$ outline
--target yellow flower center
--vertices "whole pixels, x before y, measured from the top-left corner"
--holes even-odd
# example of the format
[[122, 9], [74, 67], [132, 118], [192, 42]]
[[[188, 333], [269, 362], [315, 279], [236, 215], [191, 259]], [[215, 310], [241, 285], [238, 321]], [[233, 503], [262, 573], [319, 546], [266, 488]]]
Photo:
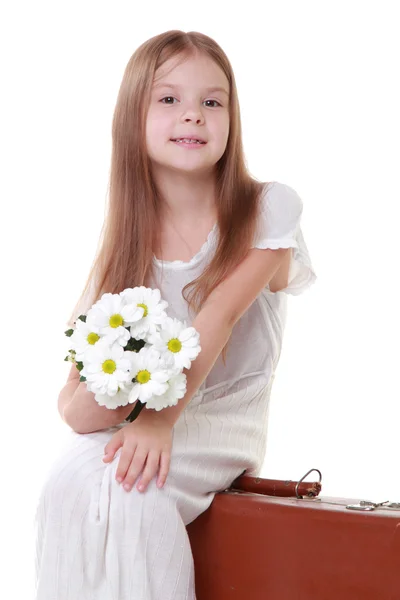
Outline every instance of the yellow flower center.
[[176, 353], [181, 351], [182, 345], [179, 339], [174, 338], [170, 340], [169, 341], [167, 345], [170, 351]]
[[147, 305], [143, 304], [144, 303], [140, 303], [136, 305], [139, 307], [142, 307], [144, 310], [143, 318], [146, 317], [147, 317], [148, 313], [148, 309]]
[[150, 380], [151, 376], [150, 372], [146, 370], [142, 370], [137, 373], [136, 378], [137, 381], [142, 384], [146, 383]]
[[105, 361], [104, 361], [102, 365], [103, 372], [108, 374], [112, 374], [116, 369], [116, 364], [114, 360], [109, 359]]
[[94, 345], [100, 338], [101, 337], [97, 334], [93, 332], [92, 332], [88, 334], [87, 338], [87, 342], [92, 345]]
[[124, 320], [122, 316], [119, 314], [114, 314], [110, 316], [109, 323], [110, 327], [115, 328], [116, 328], [123, 325], [124, 324]]

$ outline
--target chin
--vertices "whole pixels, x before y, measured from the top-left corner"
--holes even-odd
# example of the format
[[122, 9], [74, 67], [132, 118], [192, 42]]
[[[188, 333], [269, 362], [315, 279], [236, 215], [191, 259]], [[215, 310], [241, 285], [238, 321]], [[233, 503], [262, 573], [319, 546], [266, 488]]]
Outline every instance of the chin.
[[155, 162], [164, 168], [173, 170], [186, 171], [190, 172], [191, 171], [206, 170], [212, 168], [218, 160], [209, 159], [211, 158], [207, 156], [207, 160], [191, 159], [181, 160], [171, 161], [171, 157], [167, 157], [170, 159], [160, 159]]

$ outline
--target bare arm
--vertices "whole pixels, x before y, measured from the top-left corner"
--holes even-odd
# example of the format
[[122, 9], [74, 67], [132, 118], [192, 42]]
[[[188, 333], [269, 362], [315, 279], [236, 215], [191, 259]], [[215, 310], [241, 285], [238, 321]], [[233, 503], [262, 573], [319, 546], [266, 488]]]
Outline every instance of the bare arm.
[[264, 288], [271, 280], [285, 260], [291, 249], [251, 249], [241, 263], [213, 291], [192, 324], [200, 334], [200, 343], [202, 350], [191, 366], [190, 370], [183, 369], [187, 376], [187, 391], [184, 397], [174, 406], [163, 409], [161, 414], [173, 424], [177, 421], [181, 413], [209, 373], [230, 336], [234, 325], [246, 311]]
[[65, 386], [62, 389], [59, 395], [58, 400], [58, 410], [62, 419], [65, 421], [64, 414], [65, 407], [70, 403], [75, 392], [79, 385], [79, 379], [80, 375], [78, 370], [74, 364], [72, 364]]
[[58, 400], [58, 408], [62, 418], [72, 429], [78, 433], [89, 433], [114, 426], [122, 422], [130, 413], [136, 404], [130, 404], [125, 407], [119, 407], [116, 409], [109, 409], [98, 404], [95, 399], [95, 394], [88, 390], [85, 382], [79, 382], [80, 374], [74, 363], [73, 364], [66, 384], [60, 393]]
[[[202, 350], [189, 369], [183, 370], [187, 377], [187, 390], [185, 396], [174, 406], [166, 408], [159, 412], [173, 425], [211, 370], [232, 332], [233, 327], [277, 272], [291, 249], [254, 249], [250, 250], [241, 263], [213, 291], [192, 324], [200, 334], [200, 343]], [[113, 410], [98, 405], [92, 392], [87, 391], [86, 384], [82, 381], [75, 392], [72, 399], [64, 410], [64, 419], [77, 433], [88, 433], [114, 426], [122, 422], [134, 408], [133, 404]], [[154, 409], [144, 409], [148, 413], [156, 413]]]

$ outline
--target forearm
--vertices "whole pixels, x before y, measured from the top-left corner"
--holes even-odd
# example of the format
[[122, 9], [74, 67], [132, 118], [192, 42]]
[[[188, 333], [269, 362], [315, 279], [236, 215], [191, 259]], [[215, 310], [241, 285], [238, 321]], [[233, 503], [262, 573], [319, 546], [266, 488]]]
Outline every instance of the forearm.
[[86, 382], [80, 382], [71, 399], [64, 407], [63, 418], [66, 423], [77, 433], [89, 433], [115, 426], [123, 421], [133, 409], [135, 404], [130, 404], [127, 406], [110, 409], [104, 406], [100, 406], [95, 399], [95, 394], [87, 390]]
[[[196, 359], [191, 364], [191, 368], [183, 370], [187, 379], [187, 387], [185, 396], [178, 401], [177, 405], [162, 409], [158, 414], [162, 414], [173, 426], [186, 406], [208, 375], [231, 335], [234, 322], [228, 319], [223, 310], [219, 310], [217, 303], [210, 302], [202, 309], [194, 320], [192, 325], [200, 334], [201, 351]], [[75, 392], [71, 401], [65, 406], [63, 418], [65, 422], [75, 431], [79, 433], [88, 433], [114, 426], [124, 421], [133, 410], [135, 403], [115, 409], [110, 409], [98, 405], [92, 392], [87, 391], [86, 385], [83, 381]], [[155, 409], [148, 409], [144, 407], [142, 413], [156, 413]]]
[[[197, 357], [191, 364], [190, 370], [184, 369], [187, 379], [187, 390], [185, 396], [179, 400], [175, 406], [164, 408], [160, 413], [169, 420], [172, 425], [174, 425], [182, 412], [208, 375], [225, 345], [231, 336], [233, 325], [223, 314], [218, 312], [214, 306], [210, 304], [205, 306], [199, 313], [191, 325], [200, 333], [200, 341], [201, 351]], [[152, 412], [156, 410], [143, 408], [143, 411]]]
[[280, 248], [276, 250], [252, 248], [241, 262], [212, 291], [192, 325], [200, 332], [200, 344], [202, 349], [199, 355], [193, 362], [189, 371], [185, 370], [187, 377], [187, 391], [184, 397], [175, 406], [166, 408], [161, 411], [174, 425], [183, 410], [209, 373], [230, 336], [234, 326], [253, 303], [280, 267], [290, 250]]
[[64, 414], [65, 409], [67, 405], [71, 402], [73, 396], [79, 384], [79, 379], [70, 379], [65, 385], [62, 389], [58, 397], [58, 410], [62, 419], [65, 421]]

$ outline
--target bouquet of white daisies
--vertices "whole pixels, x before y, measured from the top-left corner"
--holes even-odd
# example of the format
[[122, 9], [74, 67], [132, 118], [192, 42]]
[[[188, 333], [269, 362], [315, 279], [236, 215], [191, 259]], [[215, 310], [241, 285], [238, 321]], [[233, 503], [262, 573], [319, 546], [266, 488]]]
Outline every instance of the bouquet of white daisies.
[[169, 303], [161, 299], [160, 290], [142, 286], [124, 289], [120, 294], [105, 293], [88, 311], [86, 315], [80, 315], [74, 324], [75, 328], [64, 332], [69, 338], [69, 353], [64, 360], [75, 363], [80, 373], [80, 381], [85, 381], [89, 391], [93, 392], [99, 405], [112, 409], [138, 401], [134, 409], [126, 420], [132, 422], [137, 417], [144, 406], [158, 411], [175, 404], [186, 394], [186, 376], [182, 371], [189, 368], [200, 352], [199, 335], [195, 328], [186, 326], [186, 322], [168, 316], [165, 311]]

